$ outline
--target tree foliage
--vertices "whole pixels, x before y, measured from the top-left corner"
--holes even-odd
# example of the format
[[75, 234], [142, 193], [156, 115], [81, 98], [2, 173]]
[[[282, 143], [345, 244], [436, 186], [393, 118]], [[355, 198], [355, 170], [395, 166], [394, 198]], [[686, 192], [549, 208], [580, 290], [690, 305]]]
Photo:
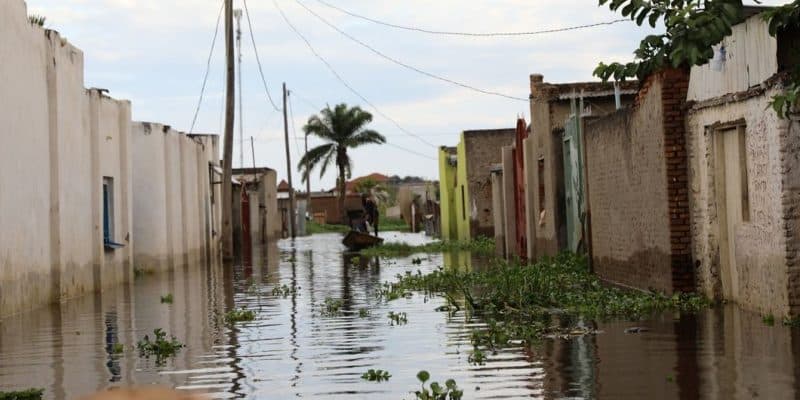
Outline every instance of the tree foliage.
[[344, 213], [344, 201], [346, 194], [345, 181], [351, 177], [353, 162], [347, 150], [370, 144], [381, 144], [386, 143], [386, 138], [376, 131], [367, 128], [368, 124], [372, 122], [373, 116], [368, 112], [356, 106], [351, 108], [343, 103], [332, 108], [328, 106], [317, 115], [311, 116], [303, 128], [306, 135], [313, 135], [323, 140], [325, 143], [310, 150], [302, 157], [298, 164], [298, 168], [302, 173], [303, 183], [308, 179], [311, 171], [318, 167], [322, 177], [330, 166], [335, 165], [338, 170], [337, 185], [339, 189], [339, 203], [341, 212]]
[[[594, 75], [605, 81], [611, 79], [622, 81], [632, 78], [642, 79], [665, 67], [684, 68], [706, 64], [714, 55], [713, 46], [722, 42], [724, 38], [732, 33], [732, 27], [742, 21], [744, 7], [741, 0], [599, 0], [600, 6], [608, 6], [611, 11], [619, 12], [641, 26], [646, 22], [654, 28], [661, 22], [666, 30], [663, 34], [648, 35], [640, 43], [639, 48], [634, 51], [635, 59], [628, 63], [615, 62], [607, 64], [601, 62], [595, 70]], [[800, 0], [795, 0], [788, 4], [766, 10], [762, 15], [769, 23], [769, 33], [775, 37], [782, 30], [800, 26]], [[791, 74], [787, 89], [784, 94], [774, 97], [770, 104], [781, 117], [785, 117], [797, 104], [800, 92], [800, 70], [796, 68]]]

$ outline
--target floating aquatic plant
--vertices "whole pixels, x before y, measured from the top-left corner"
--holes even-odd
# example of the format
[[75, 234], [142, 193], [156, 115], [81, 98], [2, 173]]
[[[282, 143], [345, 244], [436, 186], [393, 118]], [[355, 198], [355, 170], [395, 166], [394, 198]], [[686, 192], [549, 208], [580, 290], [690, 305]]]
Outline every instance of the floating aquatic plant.
[[243, 322], [247, 322], [255, 320], [256, 316], [255, 312], [251, 310], [247, 310], [245, 307], [241, 309], [235, 309], [230, 311], [226, 313], [225, 318], [226, 322], [230, 323]]
[[157, 365], [163, 365], [167, 359], [175, 356], [184, 346], [174, 335], [167, 339], [167, 335], [161, 328], [156, 328], [153, 332], [154, 340], [151, 340], [148, 335], [145, 335], [143, 339], [137, 342], [137, 347], [140, 357], [149, 358], [155, 356]]
[[379, 382], [388, 381], [391, 377], [388, 371], [377, 369], [379, 370], [370, 369], [361, 376], [362, 379], [372, 382]]

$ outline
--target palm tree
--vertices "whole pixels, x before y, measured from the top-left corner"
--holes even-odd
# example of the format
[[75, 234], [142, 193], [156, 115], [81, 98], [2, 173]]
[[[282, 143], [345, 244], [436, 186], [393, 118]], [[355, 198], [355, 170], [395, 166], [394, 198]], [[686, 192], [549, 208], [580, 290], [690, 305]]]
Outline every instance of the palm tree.
[[333, 109], [329, 106], [322, 110], [319, 115], [312, 115], [303, 129], [306, 135], [314, 135], [326, 142], [326, 143], [309, 150], [301, 159], [298, 164], [298, 168], [302, 173], [303, 182], [307, 181], [312, 170], [320, 165], [320, 178], [324, 175], [330, 165], [335, 163], [338, 170], [338, 177], [337, 181], [340, 216], [342, 223], [346, 223], [345, 201], [346, 195], [346, 180], [351, 177], [352, 162], [347, 150], [369, 144], [381, 144], [386, 143], [386, 138], [376, 131], [365, 128], [373, 119], [371, 114], [358, 107], [349, 108], [345, 103], [336, 105]]

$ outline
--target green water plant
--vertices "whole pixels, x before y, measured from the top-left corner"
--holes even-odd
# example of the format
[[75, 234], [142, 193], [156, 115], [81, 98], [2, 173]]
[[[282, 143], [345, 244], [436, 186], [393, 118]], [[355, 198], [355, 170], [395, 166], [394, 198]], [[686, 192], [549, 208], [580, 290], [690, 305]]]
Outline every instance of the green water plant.
[[444, 386], [442, 386], [436, 381], [430, 383], [428, 387], [425, 386], [426, 382], [430, 379], [430, 374], [425, 370], [418, 372], [417, 377], [421, 384], [421, 389], [411, 393], [415, 394], [417, 400], [460, 400], [463, 396], [463, 391], [458, 388], [456, 383], [453, 379], [449, 379], [446, 381]]
[[390, 311], [387, 316], [387, 317], [390, 321], [390, 325], [394, 326], [403, 325], [407, 324], [408, 320], [407, 317], [407, 313], [403, 312], [396, 313], [392, 311]]
[[170, 293], [171, 294], [163, 295], [161, 296], [161, 300], [160, 298], [162, 304], [172, 304], [174, 299], [172, 294]]
[[225, 318], [226, 322], [230, 323], [245, 322], [253, 321], [256, 317], [256, 313], [243, 307], [244, 308], [239, 309], [235, 309], [230, 311], [226, 313]]
[[32, 388], [21, 391], [0, 391], [0, 400], [38, 400], [43, 399], [44, 389], [36, 388]]
[[775, 316], [772, 314], [768, 314], [763, 316], [762, 317], [762, 321], [765, 325], [770, 326], [774, 326], [775, 324]]
[[284, 284], [284, 285], [279, 286], [275, 286], [272, 291], [273, 296], [286, 298], [297, 293], [297, 289]]
[[111, 348], [112, 355], [113, 354], [120, 354], [124, 353], [124, 345], [121, 343], [114, 343]]
[[362, 308], [360, 309], [359, 310], [359, 317], [361, 318], [365, 318], [369, 317], [371, 313], [370, 312], [367, 308]]
[[371, 369], [361, 375], [361, 379], [373, 382], [379, 382], [388, 381], [391, 377], [388, 371], [377, 369], [379, 370]]
[[328, 317], [332, 317], [340, 315], [341, 311], [341, 307], [344, 305], [344, 301], [340, 299], [334, 299], [329, 297], [325, 299], [321, 313], [324, 316]]
[[800, 327], [800, 316], [793, 316], [789, 315], [789, 316], [784, 317], [782, 321], [783, 325], [788, 327], [795, 328]]
[[167, 339], [167, 334], [160, 327], [153, 330], [154, 339], [152, 341], [147, 334], [142, 340], [137, 342], [137, 347], [140, 357], [149, 358], [155, 356], [157, 365], [163, 365], [167, 359], [175, 356], [184, 346], [182, 343], [177, 340], [175, 336], [171, 336]]

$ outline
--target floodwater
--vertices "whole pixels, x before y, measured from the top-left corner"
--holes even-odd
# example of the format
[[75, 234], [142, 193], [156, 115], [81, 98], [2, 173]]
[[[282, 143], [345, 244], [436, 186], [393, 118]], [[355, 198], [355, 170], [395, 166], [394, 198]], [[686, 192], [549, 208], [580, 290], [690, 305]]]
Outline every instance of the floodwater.
[[[359, 258], [344, 254], [337, 233], [283, 241], [253, 255], [251, 265], [228, 268], [217, 266], [194, 266], [167, 274], [143, 276], [130, 285], [0, 321], [0, 390], [17, 390], [32, 387], [44, 387], [48, 399], [71, 399], [98, 389], [124, 385], [158, 384], [211, 394], [214, 398], [413, 399], [417, 372], [424, 369], [440, 382], [453, 377], [465, 392], [464, 399], [534, 398], [543, 399], [800, 399], [800, 333], [796, 330], [765, 326], [760, 317], [729, 306], [693, 316], [664, 315], [647, 321], [598, 323], [601, 334], [566, 340], [549, 340], [531, 348], [511, 348], [490, 356], [482, 367], [469, 364], [469, 329], [478, 322], [466, 322], [463, 314], [451, 315], [434, 311], [443, 301], [418, 295], [384, 304], [374, 296], [384, 282], [395, 280], [397, 274], [454, 267], [475, 268], [481, 262], [463, 254], [423, 257], [421, 265], [412, 265], [411, 259], [387, 260]], [[187, 347], [163, 366], [139, 357], [134, 343], [158, 327], [177, 337]], [[224, 323], [224, 313], [235, 307], [257, 310], [257, 320], [229, 326]], [[359, 378], [368, 369], [386, 369], [393, 375], [388, 382], [370, 383]], [[327, 315], [323, 310], [326, 298], [343, 300], [340, 315]], [[389, 311], [407, 313], [406, 325], [390, 325]], [[426, 240], [419, 235], [391, 234], [389, 240], [413, 242]], [[648, 327], [648, 332], [627, 335], [624, 329], [635, 326]], [[116, 342], [125, 345], [125, 354], [115, 355], [113, 349]], [[173, 293], [173, 304], [161, 304], [160, 296]], [[359, 309], [369, 309], [369, 316], [359, 315]], [[274, 287], [284, 287], [284, 293], [273, 293]]]

